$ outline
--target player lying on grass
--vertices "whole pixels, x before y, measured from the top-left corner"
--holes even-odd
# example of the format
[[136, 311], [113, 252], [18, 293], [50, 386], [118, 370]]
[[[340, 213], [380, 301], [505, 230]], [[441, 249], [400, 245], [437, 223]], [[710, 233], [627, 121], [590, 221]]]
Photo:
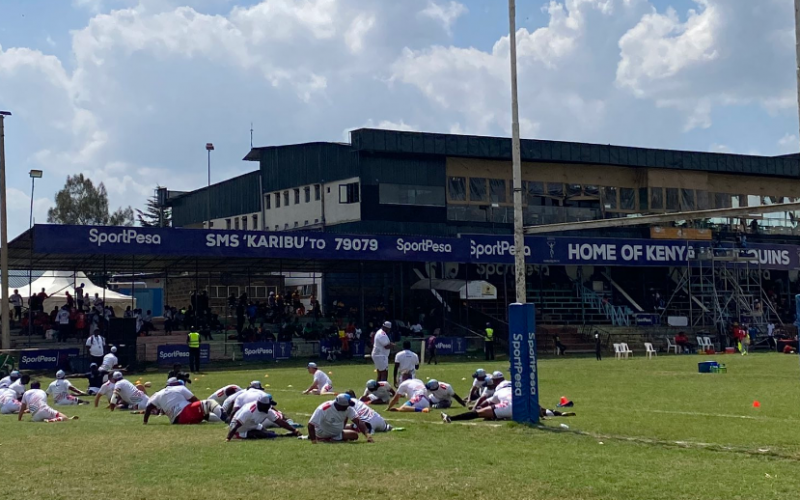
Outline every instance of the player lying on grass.
[[263, 387], [260, 381], [255, 380], [251, 382], [247, 390], [237, 392], [229, 396], [224, 402], [222, 406], [225, 413], [231, 418], [242, 408], [257, 401], [264, 392]]
[[[254, 403], [242, 408], [232, 417], [226, 441], [229, 441], [235, 437], [239, 439], [270, 439], [281, 437], [301, 436], [302, 434], [297, 430], [278, 413], [273, 408], [276, 404], [271, 395], [263, 392]], [[264, 429], [268, 427], [280, 427], [287, 430], [289, 434], [280, 434]]]
[[88, 394], [74, 387], [67, 378], [64, 370], [58, 370], [56, 374], [56, 380], [50, 383], [46, 391], [47, 394], [53, 397], [55, 404], [63, 406], [72, 405], [88, 404], [88, 401], [81, 400], [74, 396], [88, 396]]
[[113, 394], [111, 398], [109, 409], [112, 411], [120, 404], [125, 404], [129, 409], [136, 410], [144, 410], [147, 408], [149, 401], [144, 385], [135, 385], [124, 378], [122, 372], [116, 371], [112, 374], [112, 378], [114, 384]]
[[42, 390], [39, 382], [32, 382], [29, 390], [24, 393], [18, 413], [18, 421], [21, 421], [26, 410], [30, 412], [32, 416], [31, 421], [34, 422], [48, 422], [47, 423], [78, 419], [77, 415], [70, 418], [47, 405], [47, 394]]
[[428, 392], [427, 395], [432, 407], [436, 409], [444, 409], [452, 407], [452, 400], [454, 399], [463, 406], [466, 407], [466, 402], [457, 395], [451, 385], [438, 381], [435, 379], [430, 379], [425, 385]]
[[[354, 390], [349, 390], [345, 393], [350, 396], [351, 400], [354, 404], [354, 408], [358, 417], [366, 426], [370, 434], [377, 432], [388, 432], [392, 430], [392, 426], [387, 423], [379, 413], [374, 410], [367, 404], [357, 399]], [[353, 425], [350, 427], [354, 430], [357, 430], [357, 426]]]
[[314, 377], [312, 383], [307, 390], [305, 390], [302, 394], [321, 395], [334, 395], [332, 381], [324, 371], [319, 369], [315, 363], [312, 362], [307, 365], [308, 372]]
[[222, 422], [227, 418], [221, 406], [212, 400], [200, 401], [184, 386], [184, 382], [171, 377], [166, 388], [156, 392], [150, 399], [144, 413], [144, 424], [147, 424], [150, 416], [155, 410], [159, 410], [168, 416], [171, 423], [185, 425], [198, 424], [204, 421], [215, 422]]
[[[315, 444], [319, 442], [334, 442], [357, 441], [359, 432], [365, 436], [368, 442], [373, 443], [373, 438], [369, 433], [365, 423], [360, 420], [354, 408], [355, 403], [348, 394], [339, 394], [334, 400], [321, 404], [313, 413], [308, 424], [308, 438]], [[358, 432], [344, 427], [348, 419], [356, 425]]]
[[359, 400], [367, 404], [388, 404], [395, 394], [395, 391], [388, 382], [379, 382], [375, 380], [369, 380], [366, 385], [366, 387], [363, 395]]
[[[479, 407], [477, 409], [461, 414], [452, 417], [443, 412], [441, 415], [442, 419], [445, 423], [450, 423], [453, 421], [462, 421], [478, 419], [491, 420], [508, 420], [512, 418], [513, 414], [513, 407], [512, 403], [513, 389], [509, 384], [498, 390]], [[574, 416], [574, 413], [560, 412], [547, 409], [540, 407], [540, 417], [557, 416]]]
[[467, 398], [467, 403], [473, 403], [477, 401], [481, 395], [482, 391], [486, 385], [487, 378], [490, 380], [491, 378], [487, 376], [485, 370], [479, 367], [472, 375], [473, 379], [473, 383]]
[[[390, 411], [409, 412], [429, 412], [430, 404], [427, 394], [425, 383], [418, 379], [413, 378], [410, 372], [405, 371], [401, 376], [402, 380], [395, 394], [390, 401], [387, 409]], [[394, 406], [402, 395], [409, 399], [401, 406], [395, 409]]]
[[215, 401], [222, 406], [227, 399], [227, 398], [244, 390], [237, 385], [227, 385], [227, 386], [220, 388], [207, 398]]

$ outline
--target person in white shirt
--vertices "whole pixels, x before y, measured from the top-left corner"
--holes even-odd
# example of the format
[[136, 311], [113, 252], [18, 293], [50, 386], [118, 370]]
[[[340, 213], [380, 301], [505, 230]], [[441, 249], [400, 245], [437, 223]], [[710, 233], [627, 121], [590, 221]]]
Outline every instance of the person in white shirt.
[[16, 395], [15, 391], [5, 388], [0, 390], [0, 414], [17, 414], [21, 404]]
[[30, 381], [30, 376], [26, 374], [22, 375], [18, 379], [9, 385], [9, 389], [14, 391], [18, 400], [20, 400], [26, 391], [26, 387]]
[[30, 390], [26, 391], [22, 398], [20, 408], [18, 412], [18, 421], [21, 421], [25, 411], [30, 411], [32, 418], [32, 422], [57, 422], [69, 420], [77, 420], [78, 416], [69, 417], [51, 408], [47, 404], [47, 394], [42, 390], [39, 382], [32, 382]]
[[416, 372], [419, 368], [419, 356], [411, 350], [411, 345], [410, 341], [404, 341], [403, 346], [404, 349], [395, 355], [393, 379], [396, 386], [399, 385], [398, 374], [407, 371], [411, 372], [412, 378], [416, 378]]
[[70, 332], [70, 313], [68, 305], [64, 305], [58, 312], [56, 316], [56, 322], [59, 327], [58, 333], [58, 337], [57, 341], [66, 342]]
[[265, 393], [262, 385], [260, 381], [255, 380], [251, 382], [247, 390], [241, 391], [233, 394], [225, 400], [222, 406], [226, 414], [232, 418], [241, 408], [257, 401], [260, 396]]
[[226, 400], [229, 397], [242, 391], [242, 389], [237, 385], [228, 385], [216, 391], [210, 396], [207, 399], [213, 400], [222, 405]]
[[499, 371], [494, 371], [490, 377], [487, 376], [486, 387], [482, 392], [480, 397], [475, 404], [473, 408], [479, 408], [485, 406], [486, 402], [496, 394], [512, 387], [511, 382], [504, 379], [504, 374]]
[[167, 415], [171, 423], [176, 424], [196, 424], [200, 423], [208, 417], [203, 404], [183, 384], [183, 382], [174, 377], [168, 380], [168, 386], [154, 394], [150, 398], [144, 413], [144, 424], [148, 423], [150, 415], [157, 409]]
[[357, 427], [359, 432], [365, 436], [368, 442], [372, 443], [373, 439], [364, 423], [359, 419], [354, 407], [355, 403], [348, 394], [339, 394], [332, 400], [319, 405], [313, 413], [308, 424], [308, 437], [314, 445], [320, 441], [329, 442], [335, 442], [354, 441], [358, 439], [358, 432], [343, 427], [349, 418]]
[[767, 340], [769, 348], [773, 350], [777, 350], [777, 344], [774, 337], [775, 328], [774, 321], [769, 321], [767, 328], [767, 333], [768, 335]]
[[422, 333], [423, 329], [423, 327], [418, 323], [416, 323], [410, 327], [411, 332], [415, 335], [418, 335]]
[[303, 394], [320, 395], [328, 395], [333, 394], [333, 388], [332, 381], [324, 371], [319, 369], [315, 363], [311, 362], [307, 367], [308, 372], [314, 377], [312, 383], [307, 390], [303, 391]]
[[382, 328], [375, 333], [373, 343], [373, 347], [371, 356], [376, 370], [378, 374], [378, 381], [388, 381], [388, 362], [390, 351], [394, 344], [392, 343], [388, 334], [391, 330], [391, 322], [385, 321]]
[[111, 400], [113, 394], [115, 385], [114, 381], [110, 379], [104, 383], [97, 392], [95, 397], [94, 406], [98, 407], [100, 399], [104, 396], [108, 402], [110, 408]]
[[7, 389], [14, 382], [20, 378], [20, 371], [14, 370], [7, 376], [1, 379], [0, 380], [0, 389]]
[[22, 316], [22, 309], [23, 301], [22, 297], [17, 289], [15, 289], [13, 294], [10, 297], [10, 303], [12, 304], [14, 311], [14, 317], [17, 321], [21, 320]]
[[467, 399], [468, 403], [474, 402], [478, 400], [484, 387], [486, 386], [487, 375], [484, 369], [480, 368], [474, 372], [472, 376], [474, 380]]
[[[345, 394], [349, 395], [354, 404], [354, 408], [358, 417], [365, 425], [370, 435], [376, 432], [388, 432], [392, 430], [392, 426], [385, 421], [381, 415], [367, 404], [357, 399], [354, 390], [348, 390]], [[356, 431], [357, 429], [354, 423], [351, 428]]]
[[112, 346], [109, 353], [104, 356], [101, 365], [100, 370], [102, 370], [111, 373], [118, 364], [118, 359], [116, 355], [118, 349], [114, 346]]
[[[427, 390], [423, 381], [413, 378], [410, 372], [404, 372], [401, 376], [403, 381], [397, 389], [396, 393], [392, 398], [388, 406], [388, 411], [413, 412], [429, 412], [430, 404], [427, 394]], [[395, 409], [394, 406], [402, 395], [409, 399], [401, 406]]]
[[53, 397], [55, 404], [64, 406], [69, 405], [73, 405], [88, 404], [88, 402], [79, 399], [74, 396], [87, 396], [89, 395], [74, 387], [66, 377], [64, 370], [59, 370], [56, 374], [56, 380], [50, 383], [46, 391], [47, 394]]
[[[513, 407], [512, 403], [513, 395], [513, 388], [509, 385], [497, 391], [479, 408], [454, 416], [450, 416], [446, 413], [442, 412], [441, 417], [444, 423], [449, 423], [456, 421], [465, 421], [477, 419], [492, 420], [509, 420], [513, 418]], [[540, 418], [553, 417], [566, 417], [575, 416], [574, 412], [563, 412], [547, 409], [540, 406], [539, 411]]]
[[95, 363], [99, 366], [102, 365], [105, 352], [105, 347], [106, 343], [105, 338], [97, 333], [97, 329], [94, 329], [93, 334], [88, 337], [85, 344], [86, 348], [88, 348], [89, 354], [91, 358], [91, 362]]
[[428, 392], [428, 398], [431, 402], [431, 406], [436, 409], [444, 409], [452, 407], [452, 400], [454, 399], [460, 404], [465, 407], [467, 406], [464, 400], [457, 395], [451, 385], [443, 382], [440, 382], [435, 379], [430, 379], [425, 385]]
[[109, 408], [112, 412], [119, 403], [123, 403], [133, 410], [145, 410], [149, 403], [149, 399], [146, 393], [145, 387], [140, 385], [136, 386], [129, 381], [124, 379], [123, 374], [116, 370], [112, 375], [111, 379], [114, 383], [113, 395], [111, 399], [111, 403]]
[[[226, 439], [227, 442], [234, 438], [241, 439], [271, 439], [279, 437], [298, 437], [302, 434], [297, 430], [278, 413], [273, 408], [276, 404], [271, 395], [263, 392], [256, 401], [242, 408], [232, 417]], [[274, 426], [280, 427], [289, 430], [289, 434], [280, 435], [264, 429]]]
[[388, 382], [379, 382], [375, 380], [369, 380], [366, 385], [365, 391], [361, 399], [362, 402], [369, 404], [388, 404], [394, 395], [395, 391]]

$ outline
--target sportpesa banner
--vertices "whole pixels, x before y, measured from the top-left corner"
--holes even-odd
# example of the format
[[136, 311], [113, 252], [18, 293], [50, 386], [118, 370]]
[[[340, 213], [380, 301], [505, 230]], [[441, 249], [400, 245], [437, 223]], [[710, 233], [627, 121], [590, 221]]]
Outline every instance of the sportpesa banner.
[[[329, 260], [359, 260], [409, 262], [514, 263], [514, 248], [512, 236], [468, 235], [456, 238], [397, 236], [345, 235], [316, 232], [281, 232], [225, 231], [160, 228], [139, 228], [45, 225], [37, 225], [34, 229], [34, 250], [38, 253], [65, 254], [182, 256], [205, 257], [310, 259]], [[529, 236], [525, 238], [525, 259], [530, 264], [656, 266], [687, 265], [701, 250], [711, 248], [711, 242], [697, 241]], [[743, 252], [766, 269], [800, 269], [800, 247], [795, 245], [750, 244]]]

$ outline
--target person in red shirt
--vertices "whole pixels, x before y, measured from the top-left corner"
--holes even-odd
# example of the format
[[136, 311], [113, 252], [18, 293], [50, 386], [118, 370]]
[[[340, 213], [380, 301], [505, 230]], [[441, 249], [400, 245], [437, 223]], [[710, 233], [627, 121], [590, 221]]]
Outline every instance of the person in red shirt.
[[690, 342], [688, 337], [685, 332], [681, 331], [674, 338], [676, 344], [685, 352], [692, 352], [694, 349], [694, 345]]

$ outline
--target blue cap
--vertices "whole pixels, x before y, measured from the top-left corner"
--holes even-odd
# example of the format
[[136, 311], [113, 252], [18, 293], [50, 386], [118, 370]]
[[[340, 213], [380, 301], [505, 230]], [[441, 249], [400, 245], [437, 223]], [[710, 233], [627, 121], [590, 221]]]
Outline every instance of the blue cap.
[[439, 389], [439, 382], [435, 379], [430, 379], [425, 385], [427, 389], [431, 391], [435, 391]]
[[347, 407], [350, 406], [355, 406], [355, 403], [351, 399], [349, 395], [345, 393], [341, 393], [335, 397], [334, 401], [334, 405]]
[[374, 391], [378, 389], [379, 388], [379, 384], [376, 380], [372, 379], [368, 380], [366, 384], [366, 388], [370, 391]]

